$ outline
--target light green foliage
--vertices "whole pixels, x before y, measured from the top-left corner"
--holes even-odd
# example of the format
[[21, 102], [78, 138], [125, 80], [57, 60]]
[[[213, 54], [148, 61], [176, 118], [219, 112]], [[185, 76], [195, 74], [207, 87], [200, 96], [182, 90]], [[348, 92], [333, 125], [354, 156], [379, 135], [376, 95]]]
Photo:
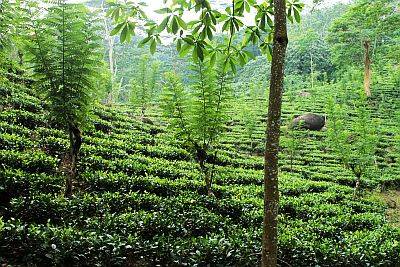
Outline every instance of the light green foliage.
[[21, 39], [25, 33], [26, 12], [24, 10], [21, 6], [22, 5], [20, 1], [13, 1], [5, 0], [0, 2], [0, 69], [6, 70], [8, 72], [12, 71], [15, 69], [19, 68], [22, 63], [22, 59], [23, 55], [21, 49]]
[[[162, 106], [165, 116], [170, 119], [170, 127], [176, 131], [176, 136], [188, 144], [204, 176], [208, 193], [211, 194], [211, 187], [214, 171], [213, 167], [210, 168], [209, 164], [214, 165], [215, 161], [216, 153], [215, 149], [223, 132], [227, 118], [228, 101], [230, 97], [229, 77], [226, 73], [213, 70], [200, 61], [192, 66], [193, 74], [190, 90], [185, 90], [178, 76], [173, 73], [166, 73], [162, 99]], [[214, 156], [210, 155], [214, 152]]]
[[206, 149], [212, 147], [220, 135], [227, 118], [226, 112], [230, 95], [230, 89], [228, 85], [229, 80], [227, 75], [222, 73], [217, 73], [200, 62], [192, 66], [195, 73], [193, 76], [194, 81], [189, 90], [185, 90], [179, 78], [176, 74], [170, 73], [166, 74], [166, 78], [163, 89], [162, 101], [165, 114], [172, 119], [171, 126], [176, 127], [180, 135], [184, 137], [187, 141], [195, 143]]
[[350, 135], [346, 131], [345, 119], [347, 115], [344, 105], [338, 104], [332, 96], [327, 103], [327, 130], [328, 128], [327, 134], [328, 144], [335, 152], [339, 154], [343, 162], [345, 163], [349, 161], [349, 153], [347, 150], [348, 140], [348, 135]]
[[266, 88], [268, 88], [270, 76], [270, 64], [265, 56], [258, 56], [253, 60], [249, 61], [247, 64], [240, 68], [234, 78], [235, 83], [234, 84], [234, 88], [235, 94], [248, 94], [249, 92], [248, 84], [252, 84], [257, 85], [258, 92], [257, 93], [260, 97], [265, 96]]
[[10, 37], [12, 29], [12, 27], [8, 27], [14, 19], [12, 15], [13, 11], [12, 5], [7, 1], [3, 1], [1, 2], [0, 3], [0, 51], [4, 50], [9, 43], [10, 41]]
[[328, 40], [332, 46], [332, 54], [334, 63], [343, 68], [345, 66], [351, 65], [362, 66], [364, 50], [362, 45], [363, 41], [368, 40], [371, 42], [372, 50], [372, 62], [384, 56], [391, 54], [390, 50], [399, 45], [398, 40], [400, 25], [400, 14], [398, 11], [398, 0], [379, 0], [373, 1], [363, 0], [359, 0], [348, 9], [343, 16], [339, 17], [333, 24], [328, 35]]
[[360, 68], [353, 66], [349, 66], [348, 68], [347, 66], [347, 71], [342, 74], [340, 79], [337, 84], [338, 84], [338, 98], [339, 98], [347, 104], [350, 104], [355, 101], [359, 100], [359, 95], [356, 89], [354, 88], [362, 88], [363, 76], [363, 72]]
[[134, 106], [141, 109], [141, 115], [145, 117], [145, 112], [149, 105], [157, 99], [159, 94], [159, 73], [160, 63], [159, 61], [151, 60], [149, 55], [143, 55], [140, 60], [137, 72], [136, 77], [131, 80], [131, 102]]
[[151, 63], [150, 70], [151, 70], [148, 83], [149, 88], [150, 92], [151, 100], [155, 100], [159, 93], [160, 93], [159, 86], [159, 81], [161, 61], [152, 61]]
[[193, 99], [191, 111], [192, 117], [191, 122], [194, 136], [192, 137], [198, 142], [204, 144], [204, 147], [212, 146], [222, 131], [225, 122], [227, 118], [226, 114], [227, 104], [230, 94], [229, 79], [228, 75], [223, 72], [215, 71], [200, 62], [191, 68], [195, 72], [192, 77], [193, 81], [191, 88], [191, 92]]
[[301, 139], [302, 135], [301, 131], [297, 131], [297, 129], [301, 129], [302, 125], [305, 122], [300, 120], [296, 128], [291, 125], [293, 119], [296, 112], [296, 97], [298, 91], [291, 88], [286, 94], [288, 95], [289, 105], [286, 109], [293, 115], [288, 119], [290, 119], [289, 123], [284, 128], [284, 137], [282, 141], [283, 148], [285, 146], [285, 151], [288, 155], [289, 160], [290, 164], [290, 171], [293, 171], [293, 167], [295, 158], [300, 154], [301, 148]]
[[189, 138], [191, 134], [186, 128], [189, 123], [189, 110], [190, 100], [189, 96], [185, 90], [183, 85], [179, 77], [176, 73], [170, 72], [166, 72], [164, 82], [161, 98], [161, 106], [164, 112], [164, 116], [170, 119], [171, 127], [177, 126], [177, 129], [180, 130], [180, 136], [187, 139]]
[[358, 107], [356, 107], [357, 118], [354, 126], [354, 130], [357, 135], [356, 141], [352, 144], [356, 149], [356, 155], [357, 159], [353, 159], [354, 163], [358, 168], [361, 173], [364, 173], [364, 170], [374, 164], [375, 153], [377, 146], [377, 137], [376, 126], [374, 122], [371, 117], [366, 105], [362, 104]]
[[[299, 155], [301, 144], [301, 138], [300, 133], [296, 132], [295, 128], [293, 127], [286, 127], [285, 134], [286, 139], [285, 142], [282, 142], [283, 146], [287, 147], [286, 148], [286, 152], [288, 155], [290, 163], [290, 171], [293, 171], [293, 168], [295, 157]], [[299, 125], [300, 127], [301, 123], [301, 121]]]
[[99, 88], [103, 88], [99, 96], [103, 103], [108, 104], [114, 103], [114, 102], [118, 95], [118, 83], [114, 80], [112, 79], [112, 75], [109, 68], [101, 68], [99, 74], [99, 79], [97, 80], [96, 87]]
[[244, 126], [244, 132], [246, 137], [250, 140], [251, 151], [254, 147], [254, 135], [256, 131], [259, 124], [259, 120], [258, 115], [259, 113], [264, 107], [261, 106], [263, 95], [261, 89], [262, 87], [257, 85], [254, 83], [249, 83], [247, 88], [248, 92], [239, 99], [240, 104], [238, 108], [239, 108], [240, 116]]
[[149, 59], [149, 55], [145, 55], [140, 59], [139, 66], [139, 67], [137, 71], [137, 77], [136, 77], [132, 80], [131, 81], [131, 101], [134, 106], [138, 106], [141, 107], [142, 111], [142, 115], [144, 115], [145, 106], [149, 100], [150, 96], [149, 95], [149, 90], [147, 82], [147, 63]]
[[332, 97], [328, 102], [327, 108], [328, 124], [328, 134], [327, 132], [328, 145], [334, 152], [338, 154], [344, 166], [348, 169], [352, 171], [356, 178], [356, 190], [358, 190], [359, 183], [364, 176], [369, 172], [374, 165], [375, 161], [375, 154], [377, 147], [377, 138], [376, 127], [368, 109], [365, 99], [361, 98], [359, 102], [354, 107], [356, 119], [352, 129], [350, 131], [346, 121], [351, 113], [345, 105], [336, 103]]
[[88, 113], [92, 106], [92, 102], [96, 99], [101, 90], [98, 83], [102, 64], [102, 52], [100, 38], [96, 33], [98, 29], [95, 19], [83, 5], [62, 4], [49, 7], [45, 18], [33, 18], [31, 41], [28, 48], [32, 55], [31, 60], [35, 76], [40, 87], [51, 104], [52, 114], [55, 120], [66, 127], [70, 124], [81, 125], [88, 119]]
[[112, 1], [107, 1], [110, 8], [109, 8], [107, 12], [107, 16], [109, 16], [117, 23], [115, 27], [111, 32], [111, 36], [118, 34], [120, 34], [120, 42], [126, 42], [124, 41], [130, 42], [135, 32], [137, 25], [139, 22], [147, 20], [147, 17], [143, 9], [146, 3], [142, 2], [138, 3], [130, 1], [125, 1], [121, 2], [114, 0], [110, 0]]

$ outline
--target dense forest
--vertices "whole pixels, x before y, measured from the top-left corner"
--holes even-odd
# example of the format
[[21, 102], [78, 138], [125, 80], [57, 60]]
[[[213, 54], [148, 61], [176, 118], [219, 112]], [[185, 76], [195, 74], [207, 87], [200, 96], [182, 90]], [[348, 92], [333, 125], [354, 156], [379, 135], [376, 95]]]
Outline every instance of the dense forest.
[[303, 0], [161, 0], [152, 1], [118, 0], [0, 0], [0, 266], [375, 266], [400, 266], [400, 0]]

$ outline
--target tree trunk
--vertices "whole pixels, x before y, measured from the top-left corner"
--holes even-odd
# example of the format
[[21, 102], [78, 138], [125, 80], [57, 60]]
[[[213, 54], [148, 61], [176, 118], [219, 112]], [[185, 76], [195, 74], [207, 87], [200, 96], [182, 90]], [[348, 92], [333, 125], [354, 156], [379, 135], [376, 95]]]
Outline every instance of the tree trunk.
[[370, 41], [365, 39], [364, 44], [365, 53], [364, 58], [364, 63], [365, 67], [364, 72], [364, 90], [367, 97], [371, 97], [370, 85], [371, 83], [371, 62], [369, 54], [370, 45]]
[[198, 163], [199, 163], [200, 169], [204, 176], [205, 182], [206, 187], [208, 196], [212, 196], [214, 195], [211, 188], [212, 188], [212, 177], [211, 179], [210, 173], [208, 169], [205, 165], [205, 162], [207, 158], [207, 152], [199, 146], [197, 146], [196, 151], [197, 155], [196, 155]]
[[274, 32], [270, 88], [269, 98], [268, 119], [266, 134], [266, 146], [265, 155], [264, 178], [264, 213], [263, 228], [262, 251], [262, 267], [275, 267], [277, 264], [277, 221], [279, 197], [278, 184], [278, 154], [280, 134], [281, 114], [282, 97], [284, 76], [284, 66], [286, 50], [288, 42], [286, 19], [286, 0], [274, 0], [275, 15], [274, 18], [275, 27]]
[[204, 176], [205, 182], [206, 187], [208, 196], [212, 196], [214, 195], [212, 191], [212, 183], [210, 173], [208, 169], [205, 165], [205, 161], [199, 161], [200, 168]]
[[349, 167], [355, 176], [355, 185], [354, 190], [353, 192], [354, 196], [358, 196], [360, 191], [360, 186], [361, 182], [362, 172], [357, 166], [356, 164], [348, 164], [347, 166]]
[[69, 197], [68, 198], [72, 196], [73, 182], [75, 179], [76, 175], [77, 163], [77, 159], [78, 155], [82, 142], [82, 138], [80, 129], [75, 125], [70, 123], [69, 128], [70, 147], [69, 156], [69, 169], [67, 175], [66, 184], [65, 197]]
[[291, 174], [293, 171], [293, 167], [294, 153], [295, 152], [291, 151], [290, 158], [290, 170]]
[[[108, 44], [108, 57], [109, 69], [111, 76], [111, 88], [106, 98], [106, 104], [110, 104], [114, 103], [114, 88], [116, 73], [116, 61], [114, 57], [114, 42], [115, 44], [114, 36], [111, 36], [111, 31], [109, 23], [107, 16], [104, 16], [103, 19], [105, 38]], [[108, 12], [107, 11], [106, 8], [106, 4], [104, 0], [103, 0], [101, 4], [101, 8], [104, 13]]]
[[311, 88], [313, 91], [314, 87], [314, 68], [313, 55], [311, 52], [310, 57], [310, 70], [311, 84]]
[[357, 196], [358, 196], [360, 191], [360, 187], [361, 177], [357, 176], [356, 179], [356, 181], [354, 191], [354, 195]]
[[144, 105], [142, 105], [141, 110], [141, 121], [143, 121], [145, 117], [145, 115], [146, 109]]
[[205, 176], [205, 180], [207, 191], [207, 195], [210, 196], [214, 196], [213, 192], [212, 191], [212, 181], [210, 173], [208, 169], [206, 167], [203, 172]]

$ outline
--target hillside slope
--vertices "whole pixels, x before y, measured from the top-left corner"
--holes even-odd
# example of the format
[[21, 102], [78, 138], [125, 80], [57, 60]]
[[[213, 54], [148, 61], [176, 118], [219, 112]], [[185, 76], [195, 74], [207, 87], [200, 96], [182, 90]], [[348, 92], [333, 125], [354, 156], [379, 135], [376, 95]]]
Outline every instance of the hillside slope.
[[[250, 154], [250, 141], [245, 137], [243, 125], [233, 112], [228, 134], [221, 144], [214, 186], [215, 198], [208, 197], [197, 167], [183, 144], [173, 138], [160, 121], [159, 113], [156, 109], [152, 115], [155, 126], [137, 121], [128, 107], [96, 107], [93, 126], [85, 131], [78, 170], [79, 176], [73, 197], [67, 200], [62, 195], [64, 180], [59, 168], [63, 154], [68, 145], [66, 134], [55, 128], [47, 118], [46, 105], [36, 97], [30, 88], [4, 81], [0, 86], [0, 262], [16, 265], [35, 264], [39, 266], [63, 265], [102, 266], [154, 266], [158, 265], [181, 266], [259, 266], [263, 208], [263, 158]], [[283, 152], [280, 178], [279, 261], [282, 266], [400, 266], [400, 229], [389, 225], [385, 216], [386, 205], [367, 196], [359, 199], [353, 196], [354, 177], [340, 165], [337, 158], [325, 150], [325, 132], [297, 132], [302, 146], [293, 161]], [[372, 189], [384, 183], [390, 187], [399, 189], [400, 171], [396, 164], [386, 159], [399, 156], [390, 150], [395, 145], [392, 133], [398, 125], [390, 119], [388, 111], [376, 108], [373, 117], [381, 119], [383, 134], [380, 141], [380, 156], [377, 160], [388, 170], [381, 179], [368, 179], [363, 182], [363, 188]], [[311, 98], [302, 99], [292, 109], [286, 95], [285, 110], [293, 110], [283, 115], [286, 124], [294, 113], [310, 111], [324, 113], [323, 94], [316, 90]], [[256, 149], [262, 151], [264, 125], [259, 123], [255, 137]]]

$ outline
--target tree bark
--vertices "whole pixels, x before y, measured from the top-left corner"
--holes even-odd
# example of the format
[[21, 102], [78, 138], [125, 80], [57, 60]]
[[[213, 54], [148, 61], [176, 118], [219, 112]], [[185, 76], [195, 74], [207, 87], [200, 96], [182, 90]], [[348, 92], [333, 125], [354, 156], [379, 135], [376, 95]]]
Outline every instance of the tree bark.
[[371, 97], [371, 92], [370, 88], [371, 80], [371, 62], [369, 54], [370, 46], [370, 41], [365, 39], [364, 44], [365, 53], [364, 58], [364, 66], [365, 64], [364, 73], [364, 90], [367, 97]]
[[357, 196], [359, 195], [360, 189], [361, 177], [357, 176], [356, 179], [356, 181], [354, 191], [354, 195]]
[[313, 55], [314, 54], [310, 53], [310, 70], [311, 74], [310, 72], [311, 84], [311, 88], [313, 91], [314, 87], [314, 68]]
[[[106, 98], [106, 104], [110, 104], [114, 103], [114, 86], [116, 74], [116, 61], [114, 57], [114, 42], [115, 44], [114, 36], [111, 36], [111, 31], [109, 23], [106, 16], [103, 17], [104, 31], [105, 35], [104, 35], [108, 45], [108, 57], [109, 69], [111, 76], [111, 88]], [[106, 13], [107, 12], [106, 8], [106, 4], [104, 0], [103, 0], [101, 4], [101, 8], [104, 13]]]
[[77, 160], [79, 151], [81, 147], [82, 142], [82, 138], [80, 129], [75, 125], [70, 123], [69, 128], [70, 149], [69, 154], [69, 169], [67, 175], [66, 183], [66, 187], [64, 196], [68, 198], [72, 196], [73, 182], [75, 180], [77, 171]]
[[278, 154], [280, 134], [282, 97], [284, 76], [284, 67], [286, 50], [288, 42], [286, 19], [286, 0], [274, 0], [275, 13], [274, 18], [275, 27], [274, 32], [270, 88], [269, 98], [268, 119], [266, 134], [265, 165], [264, 166], [264, 213], [263, 228], [262, 251], [262, 267], [273, 267], [277, 266], [277, 222], [279, 197], [278, 184]]
[[199, 163], [200, 169], [204, 176], [205, 182], [206, 187], [208, 196], [212, 196], [214, 195], [212, 191], [212, 178], [209, 171], [205, 164], [206, 161], [208, 156], [206, 151], [202, 148], [200, 146], [196, 146], [196, 155], [198, 163]]

